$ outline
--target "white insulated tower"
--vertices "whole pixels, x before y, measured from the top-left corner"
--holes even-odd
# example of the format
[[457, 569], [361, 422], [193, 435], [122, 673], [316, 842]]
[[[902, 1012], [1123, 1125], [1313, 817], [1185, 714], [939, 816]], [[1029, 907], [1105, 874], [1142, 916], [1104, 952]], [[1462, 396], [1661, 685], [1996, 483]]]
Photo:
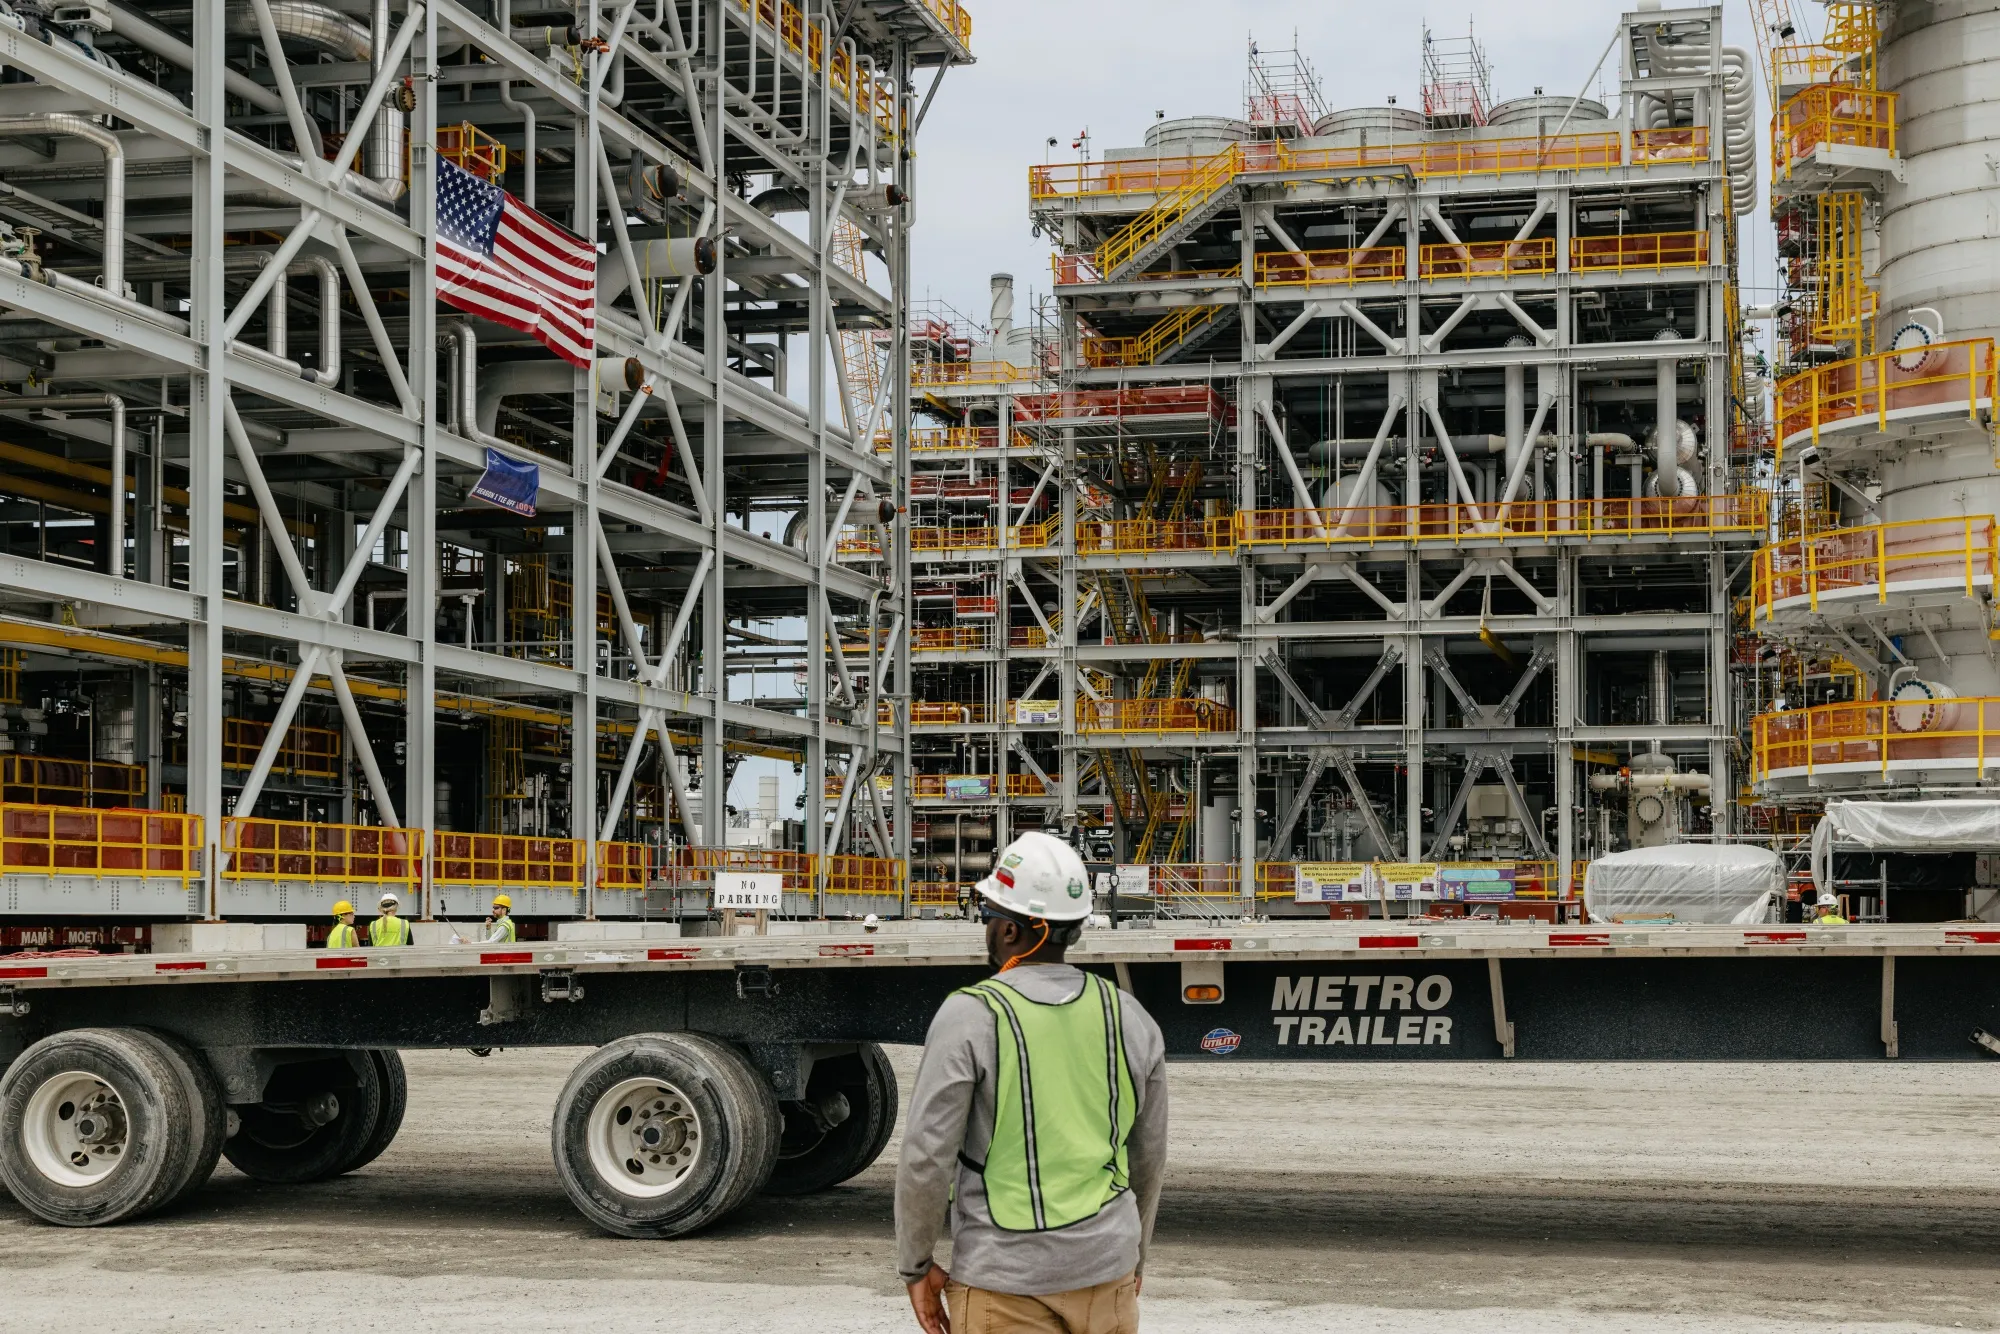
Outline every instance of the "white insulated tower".
[[1759, 554], [1753, 611], [1761, 634], [1854, 664], [1871, 684], [1876, 699], [1790, 709], [1755, 720], [1757, 776], [1764, 795], [1782, 799], [1871, 790], [1912, 793], [1986, 783], [2000, 736], [2000, 672], [1993, 601], [2000, 477], [1993, 426], [1994, 338], [2000, 331], [2000, 133], [2000, 4], [1993, 0], [1912, 1], [1879, 7], [1879, 93], [1843, 84], [1867, 59], [1833, 65], [1831, 84], [1797, 93], [1785, 107], [1819, 98], [1833, 132], [1813, 131], [1775, 135], [1795, 188], [1851, 191], [1865, 183], [1859, 237], [1822, 231], [1815, 257], [1823, 291], [1837, 290], [1842, 262], [1872, 260], [1875, 284], [1872, 326], [1843, 356], [1785, 380], [1779, 388], [1780, 466], [1806, 488], [1821, 482], [1837, 494], [1838, 527], [1769, 547]]

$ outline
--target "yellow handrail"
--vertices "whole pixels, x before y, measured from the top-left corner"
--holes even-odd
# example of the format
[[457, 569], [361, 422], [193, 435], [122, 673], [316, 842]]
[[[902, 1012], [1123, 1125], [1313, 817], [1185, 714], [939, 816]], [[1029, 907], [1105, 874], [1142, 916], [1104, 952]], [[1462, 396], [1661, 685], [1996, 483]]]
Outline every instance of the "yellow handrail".
[[419, 884], [424, 846], [423, 830], [226, 816], [223, 822], [219, 874], [227, 880], [278, 880], [323, 883], [369, 883], [412, 888]]
[[0, 803], [0, 871], [9, 874], [120, 876], [188, 881], [200, 873], [203, 838], [201, 819], [195, 815], [157, 811]]
[[1777, 388], [1777, 449], [1781, 463], [1786, 442], [1808, 433], [1816, 445], [1824, 428], [1845, 422], [1874, 417], [1877, 429], [1886, 431], [1891, 415], [1929, 409], [1955, 413], [1962, 406], [1968, 418], [1976, 423], [1981, 405], [1992, 406], [2000, 380], [1993, 339], [1972, 339], [1892, 351], [1816, 367], [1782, 381]]
[[1803, 597], [1816, 613], [1825, 594], [1853, 590], [1873, 590], [1879, 606], [1898, 588], [1918, 585], [1927, 590], [1948, 587], [1962, 588], [1966, 597], [1977, 598], [1980, 586], [1993, 587], [2000, 574], [2000, 519], [1988, 515], [1917, 520], [1828, 531], [1767, 546], [1758, 551], [1753, 564], [1752, 619], [1770, 619], [1779, 604]]
[[1562, 538], [1583, 539], [1764, 531], [1767, 522], [1769, 493], [1754, 489], [1721, 496], [1554, 501], [1515, 501], [1504, 506], [1431, 503], [1399, 506], [1244, 511], [1235, 515], [1236, 544], [1246, 547], [1290, 545], [1365, 546], [1380, 543], [1455, 543]]
[[1758, 716], [1752, 719], [1752, 783], [1797, 775], [1809, 777], [1830, 767], [1841, 766], [1848, 772], [1875, 770], [1884, 776], [1896, 769], [1950, 768], [1975, 770], [1983, 775], [2000, 741], [2000, 697], [1959, 698], [1922, 696], [1900, 700], [1840, 703]]

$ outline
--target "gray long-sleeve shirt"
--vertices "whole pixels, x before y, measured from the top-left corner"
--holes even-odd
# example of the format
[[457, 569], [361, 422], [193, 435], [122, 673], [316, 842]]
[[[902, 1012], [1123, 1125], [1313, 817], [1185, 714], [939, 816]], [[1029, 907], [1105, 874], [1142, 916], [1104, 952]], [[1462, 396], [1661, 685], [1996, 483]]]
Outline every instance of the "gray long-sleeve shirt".
[[[899, 1272], [907, 1284], [931, 1269], [933, 1252], [949, 1221], [953, 1239], [952, 1278], [974, 1287], [1009, 1294], [1044, 1295], [1110, 1282], [1142, 1267], [1154, 1225], [1165, 1162], [1168, 1106], [1163, 1040], [1158, 1026], [1130, 994], [1121, 997], [1123, 1039], [1136, 1097], [1136, 1117], [1128, 1145], [1129, 1188], [1089, 1220], [1052, 1232], [1006, 1232], [995, 1226], [986, 1201], [982, 1177], [959, 1161], [961, 1151], [974, 1162], [985, 1162], [993, 1132], [997, 1038], [993, 1012], [978, 998], [955, 994], [947, 999], [930, 1026], [904, 1133], [895, 1197]], [[1083, 972], [1067, 964], [1022, 966], [1007, 972], [1006, 983], [1033, 1001], [1051, 1004], [1074, 1000], [1085, 984]]]

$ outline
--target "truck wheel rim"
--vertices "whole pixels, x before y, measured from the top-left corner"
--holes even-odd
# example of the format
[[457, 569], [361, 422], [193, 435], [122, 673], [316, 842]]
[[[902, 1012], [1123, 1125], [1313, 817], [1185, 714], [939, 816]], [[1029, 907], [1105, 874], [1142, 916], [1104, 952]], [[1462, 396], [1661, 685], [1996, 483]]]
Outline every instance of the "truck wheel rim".
[[74, 1071], [53, 1075], [34, 1092], [27, 1105], [22, 1123], [25, 1157], [40, 1175], [57, 1185], [74, 1188], [93, 1186], [114, 1173], [128, 1156], [131, 1121], [118, 1091], [96, 1075]]
[[628, 1079], [613, 1086], [600, 1096], [590, 1112], [587, 1136], [591, 1162], [599, 1177], [617, 1193], [637, 1198], [654, 1199], [670, 1194], [685, 1183], [703, 1155], [704, 1139], [700, 1118], [688, 1096], [670, 1083], [648, 1079]]

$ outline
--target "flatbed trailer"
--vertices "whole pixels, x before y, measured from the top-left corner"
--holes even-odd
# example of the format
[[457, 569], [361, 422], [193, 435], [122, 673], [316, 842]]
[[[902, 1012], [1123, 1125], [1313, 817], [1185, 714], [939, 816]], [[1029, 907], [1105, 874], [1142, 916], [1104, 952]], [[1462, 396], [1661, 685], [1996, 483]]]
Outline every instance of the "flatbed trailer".
[[[351, 1171], [386, 1148], [402, 1118], [401, 1049], [592, 1046], [560, 1094], [551, 1130], [554, 1161], [570, 1197], [598, 1226], [626, 1236], [673, 1237], [703, 1227], [759, 1191], [800, 1194], [847, 1180], [879, 1156], [893, 1129], [898, 1093], [880, 1043], [919, 1043], [944, 997], [988, 973], [982, 935], [972, 925], [925, 931], [171, 955], [0, 956], [0, 1178], [27, 1209], [48, 1221], [78, 1226], [114, 1222], [170, 1206], [204, 1182], [221, 1154], [258, 1179], [302, 1183]], [[1984, 924], [1811, 927], [1504, 925], [1454, 922], [1270, 924], [1088, 931], [1070, 961], [1117, 980], [1160, 1021], [1170, 1060], [1318, 1060], [1988, 1060], [2000, 1050], [2000, 930]]]

